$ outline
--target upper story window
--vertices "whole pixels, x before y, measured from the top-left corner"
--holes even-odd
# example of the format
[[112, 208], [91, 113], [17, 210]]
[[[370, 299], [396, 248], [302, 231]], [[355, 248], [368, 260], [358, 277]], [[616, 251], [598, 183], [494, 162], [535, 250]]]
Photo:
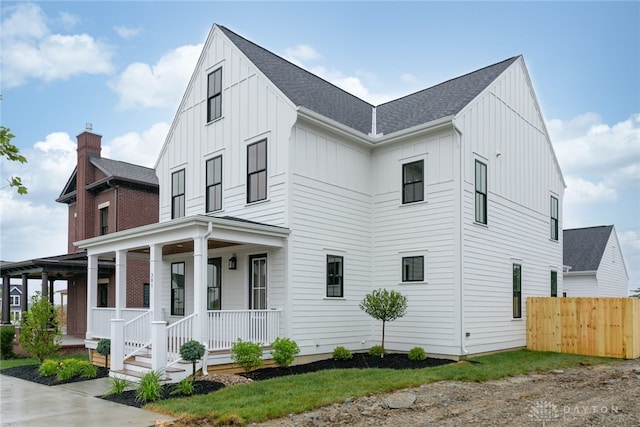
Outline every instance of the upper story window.
[[326, 265], [327, 282], [326, 297], [344, 297], [343, 278], [343, 256], [327, 255], [327, 267]]
[[422, 160], [409, 163], [403, 165], [403, 198], [402, 202], [403, 204], [421, 201], [424, 201], [424, 161]]
[[487, 165], [477, 160], [476, 159], [475, 166], [475, 221], [482, 224], [487, 224]]
[[402, 282], [420, 282], [424, 281], [424, 256], [412, 256], [410, 257], [402, 257]]
[[222, 68], [219, 68], [208, 75], [207, 104], [207, 122], [210, 122], [222, 116], [221, 106], [222, 100]]
[[222, 209], [222, 156], [218, 156], [206, 161], [206, 212], [212, 212]]
[[521, 264], [513, 264], [512, 275], [513, 299], [513, 318], [518, 319], [522, 317], [522, 303], [521, 276]]
[[100, 209], [100, 233], [101, 235], [105, 235], [109, 233], [108, 220], [108, 207], [103, 207], [105, 208]]
[[18, 295], [13, 295], [15, 296], [10, 296], [10, 305], [13, 306], [20, 306], [20, 296]]
[[247, 146], [247, 203], [255, 202], [266, 199], [267, 195], [267, 141], [266, 139]]
[[559, 210], [558, 199], [552, 195], [550, 198], [550, 238], [557, 241], [559, 237]]
[[185, 170], [183, 169], [172, 173], [172, 219], [183, 217], [185, 216]]
[[184, 316], [185, 310], [185, 290], [184, 286], [185, 280], [185, 263], [183, 262], [171, 263], [171, 316]]

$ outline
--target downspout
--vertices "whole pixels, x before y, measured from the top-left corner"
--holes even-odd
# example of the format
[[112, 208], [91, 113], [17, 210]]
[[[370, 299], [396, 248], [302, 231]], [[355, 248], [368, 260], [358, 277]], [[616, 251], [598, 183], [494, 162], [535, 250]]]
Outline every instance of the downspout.
[[465, 348], [464, 315], [464, 241], [463, 237], [464, 223], [464, 155], [463, 148], [462, 133], [456, 125], [454, 116], [451, 122], [454, 130], [458, 136], [459, 146], [459, 204], [458, 211], [460, 216], [459, 219], [459, 249], [460, 253], [459, 268], [460, 276], [459, 274], [460, 314], [460, 352], [464, 357], [470, 352]]

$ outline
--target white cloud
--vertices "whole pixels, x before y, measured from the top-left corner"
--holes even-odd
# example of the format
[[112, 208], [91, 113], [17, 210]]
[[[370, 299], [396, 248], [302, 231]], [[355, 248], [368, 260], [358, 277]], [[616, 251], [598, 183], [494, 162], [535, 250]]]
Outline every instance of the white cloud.
[[57, 21], [64, 27], [69, 29], [75, 27], [75, 26], [80, 20], [78, 16], [65, 12], [60, 12]]
[[321, 55], [312, 47], [308, 45], [304, 44], [300, 44], [292, 48], [285, 48], [285, 58], [298, 65], [302, 61], [316, 60], [321, 58]]
[[114, 27], [114, 29], [119, 36], [124, 39], [129, 39], [133, 38], [137, 36], [142, 32], [142, 28], [135, 28], [127, 27], [123, 25], [119, 25]]
[[132, 132], [116, 137], [107, 145], [103, 147], [103, 156], [111, 159], [123, 161], [149, 167], [153, 167], [170, 127], [168, 123], [155, 123], [151, 128], [141, 133]]
[[120, 98], [118, 108], [127, 109], [139, 106], [144, 107], [163, 107], [175, 105], [183, 94], [197, 61], [203, 46], [202, 44], [182, 46], [162, 56], [154, 66], [139, 62], [132, 63], [116, 78], [109, 83], [110, 88], [118, 94]]
[[573, 205], [585, 205], [603, 203], [612, 203], [616, 201], [618, 196], [615, 188], [611, 188], [602, 182], [594, 183], [578, 177], [566, 177], [567, 189], [566, 187], [564, 202]]
[[[3, 86], [14, 87], [24, 84], [28, 79], [33, 78], [49, 81], [68, 78], [78, 74], [100, 74], [112, 72], [111, 58], [114, 52], [110, 45], [96, 40], [87, 34], [65, 35], [51, 33], [46, 23], [46, 18], [39, 7], [30, 3], [16, 5], [8, 16], [2, 23], [2, 50]], [[60, 16], [68, 25], [72, 19], [72, 15]]]

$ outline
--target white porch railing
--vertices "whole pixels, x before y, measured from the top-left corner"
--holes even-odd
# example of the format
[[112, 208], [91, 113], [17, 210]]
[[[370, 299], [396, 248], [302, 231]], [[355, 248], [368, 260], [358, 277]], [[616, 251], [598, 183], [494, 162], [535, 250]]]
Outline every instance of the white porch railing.
[[207, 327], [208, 329], [208, 350], [228, 350], [239, 338], [245, 341], [257, 342], [267, 345], [274, 341], [279, 335], [279, 330], [281, 310], [226, 310], [222, 311], [208, 311]]
[[125, 322], [123, 335], [124, 337], [124, 360], [134, 355], [139, 353], [151, 345], [151, 321], [152, 311], [146, 311], [131, 320]]
[[[116, 318], [116, 309], [111, 307], [92, 307], [92, 325], [88, 325], [88, 330], [93, 331], [93, 338], [110, 338], [110, 320]], [[150, 310], [146, 308], [125, 308], [121, 310], [121, 316], [125, 323], [146, 312], [150, 312]]]
[[193, 339], [194, 335], [194, 324], [198, 316], [194, 313], [166, 327], [167, 347], [167, 367], [178, 362], [180, 358], [180, 347], [185, 343]]

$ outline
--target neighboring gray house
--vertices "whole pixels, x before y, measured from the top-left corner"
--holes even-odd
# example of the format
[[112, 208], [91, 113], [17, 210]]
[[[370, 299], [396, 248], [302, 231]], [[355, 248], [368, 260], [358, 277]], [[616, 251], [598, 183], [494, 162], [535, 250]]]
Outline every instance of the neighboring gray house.
[[563, 256], [563, 263], [565, 267], [563, 275], [563, 292], [569, 297], [628, 297], [628, 283], [629, 279], [620, 245], [613, 225], [601, 226], [563, 230], [564, 241]]

